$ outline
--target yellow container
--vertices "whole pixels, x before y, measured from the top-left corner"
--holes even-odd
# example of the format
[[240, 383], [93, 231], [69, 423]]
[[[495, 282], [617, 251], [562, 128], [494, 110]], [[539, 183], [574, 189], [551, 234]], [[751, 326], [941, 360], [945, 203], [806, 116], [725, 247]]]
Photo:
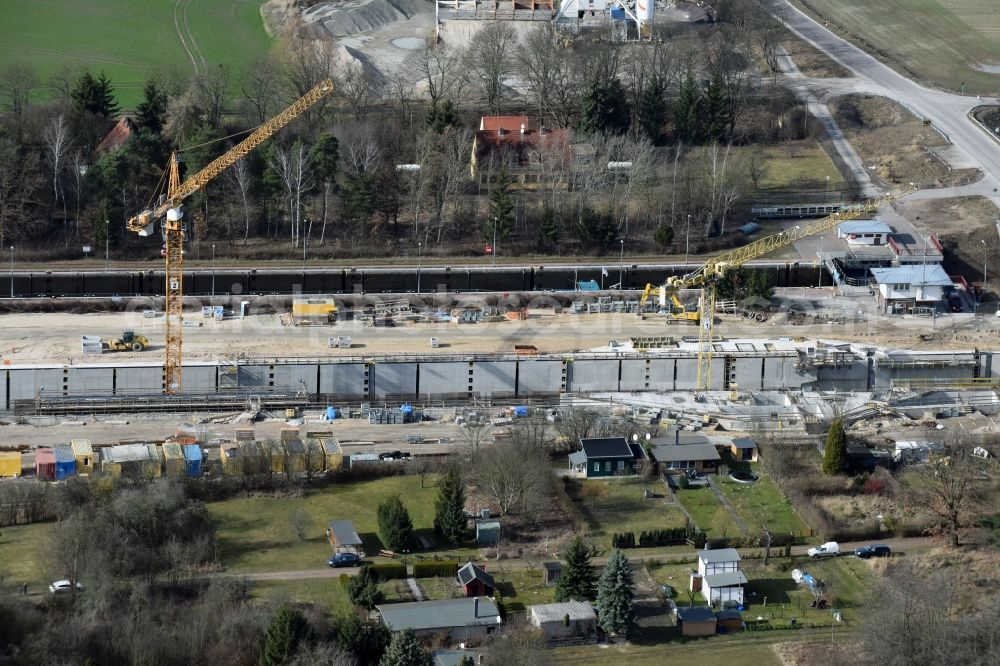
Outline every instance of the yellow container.
[[7, 478], [12, 478], [21, 476], [21, 452], [0, 452], [0, 477]]

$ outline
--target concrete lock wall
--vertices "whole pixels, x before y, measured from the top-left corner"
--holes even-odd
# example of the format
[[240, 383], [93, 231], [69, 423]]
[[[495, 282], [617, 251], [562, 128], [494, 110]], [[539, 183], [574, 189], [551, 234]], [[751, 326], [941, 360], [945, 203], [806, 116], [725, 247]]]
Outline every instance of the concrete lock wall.
[[413, 395], [417, 393], [417, 382], [418, 362], [403, 362], [397, 363], [383, 362], [376, 363], [370, 367], [370, 384], [372, 388], [371, 394], [374, 398], [383, 399], [389, 395]]
[[62, 368], [26, 368], [8, 370], [8, 404], [12, 403], [17, 400], [23, 400], [34, 399], [40, 390], [44, 388], [44, 393], [59, 396], [63, 394], [63, 382], [64, 374]]
[[[514, 361], [481, 361], [474, 364], [472, 379], [472, 391], [483, 396], [502, 393], [515, 393], [518, 371], [518, 363]], [[421, 375], [421, 389], [423, 392], [423, 375]], [[422, 364], [421, 370], [426, 366]]]
[[328, 395], [365, 397], [368, 393], [368, 388], [366, 380], [366, 369], [364, 363], [336, 363], [319, 365], [319, 393]]
[[269, 365], [239, 365], [237, 372], [237, 386], [241, 389], [258, 389], [269, 388], [271, 381], [271, 374]]
[[[419, 366], [419, 391], [421, 395], [434, 394], [448, 394], [467, 393], [471, 384], [474, 364], [467, 362], [422, 362]], [[513, 386], [513, 381], [509, 384]]]
[[518, 381], [517, 392], [520, 397], [532, 394], [556, 394], [562, 392], [562, 374], [563, 362], [558, 359], [534, 359], [518, 361]]
[[272, 370], [274, 385], [288, 391], [296, 391], [303, 390], [309, 393], [318, 393], [319, 375], [319, 368], [318, 364], [286, 365], [275, 364]]
[[[163, 366], [130, 367], [120, 367], [115, 370], [116, 378], [116, 394], [122, 395], [130, 393], [143, 393], [158, 392], [162, 390], [163, 378]], [[182, 378], [186, 383], [188, 368], [184, 367], [182, 371]]]
[[567, 390], [574, 392], [610, 391], [617, 391], [619, 387], [618, 379], [620, 362], [616, 360], [576, 360], [568, 366], [568, 385]]
[[746, 389], [761, 390], [763, 385], [764, 357], [739, 357], [734, 359], [734, 365], [733, 380], [739, 389]]
[[115, 386], [115, 367], [89, 368], [74, 367], [67, 370], [65, 386], [68, 392], [72, 394], [79, 394], [108, 395], [112, 394]]

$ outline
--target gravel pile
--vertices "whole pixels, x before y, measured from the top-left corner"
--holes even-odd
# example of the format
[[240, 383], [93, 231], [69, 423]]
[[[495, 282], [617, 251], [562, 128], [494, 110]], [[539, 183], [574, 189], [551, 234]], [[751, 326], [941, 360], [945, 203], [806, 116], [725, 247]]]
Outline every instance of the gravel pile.
[[433, 11], [433, 4], [427, 0], [345, 0], [338, 2], [321, 2], [301, 11], [303, 19], [317, 27], [331, 37], [343, 37], [376, 29], [421, 13], [429, 13]]

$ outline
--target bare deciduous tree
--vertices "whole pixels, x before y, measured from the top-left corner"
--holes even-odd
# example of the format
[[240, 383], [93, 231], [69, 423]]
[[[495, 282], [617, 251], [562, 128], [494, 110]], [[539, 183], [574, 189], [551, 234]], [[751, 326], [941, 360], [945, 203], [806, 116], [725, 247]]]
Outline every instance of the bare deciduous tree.
[[546, 477], [549, 473], [545, 449], [521, 442], [511, 441], [497, 444], [480, 451], [474, 462], [473, 482], [499, 509], [502, 516], [523, 509], [531, 509], [536, 503], [538, 493], [544, 490]]
[[368, 114], [372, 106], [376, 105], [383, 97], [385, 89], [385, 82], [382, 76], [372, 68], [360, 62], [349, 62], [341, 69], [339, 78], [340, 84], [339, 89], [341, 96], [346, 102], [357, 122], [361, 122]]
[[205, 73], [198, 76], [194, 79], [193, 87], [195, 99], [203, 114], [203, 118], [206, 123], [214, 127], [218, 125], [224, 112], [231, 75], [227, 65], [220, 64], [216, 67], [208, 69]]
[[62, 201], [64, 225], [67, 217], [65, 195], [62, 185], [62, 176], [65, 168], [64, 159], [71, 146], [68, 125], [65, 121], [63, 114], [59, 114], [56, 118], [49, 123], [43, 132], [43, 139], [47, 148], [46, 158], [52, 170], [52, 181], [54, 197], [56, 202]]
[[432, 106], [446, 99], [459, 100], [466, 83], [467, 75], [461, 52], [444, 43], [438, 43], [434, 35], [430, 34], [424, 38], [423, 44], [408, 55], [403, 68], [409, 77], [425, 90]]
[[312, 187], [311, 176], [311, 166], [308, 157], [308, 151], [302, 142], [297, 142], [289, 149], [277, 148], [274, 153], [274, 158], [270, 166], [279, 177], [284, 187], [290, 219], [292, 246], [297, 248], [302, 234], [302, 197]]
[[940, 526], [934, 529], [935, 533], [947, 539], [951, 546], [958, 547], [962, 531], [971, 525], [981, 508], [982, 492], [978, 478], [981, 472], [974, 458], [963, 448], [956, 445], [947, 445], [942, 455], [932, 455], [930, 460], [916, 471], [917, 477], [908, 494], [911, 506], [919, 508], [941, 521]]
[[277, 109], [280, 98], [280, 73], [278, 63], [269, 55], [249, 63], [243, 71], [241, 78], [241, 89], [244, 98], [253, 110], [252, 118], [257, 124], [261, 124], [273, 116]]
[[491, 114], [497, 115], [501, 112], [504, 90], [515, 69], [515, 51], [517, 44], [516, 32], [508, 23], [498, 21], [487, 24], [474, 35], [469, 46], [468, 58], [470, 67], [474, 72], [487, 102], [487, 106]]
[[246, 158], [244, 157], [236, 161], [226, 172], [226, 177], [232, 191], [240, 200], [244, 217], [245, 223], [243, 242], [245, 246], [249, 239], [251, 219], [250, 214], [250, 201], [249, 197], [251, 184], [251, 176]]

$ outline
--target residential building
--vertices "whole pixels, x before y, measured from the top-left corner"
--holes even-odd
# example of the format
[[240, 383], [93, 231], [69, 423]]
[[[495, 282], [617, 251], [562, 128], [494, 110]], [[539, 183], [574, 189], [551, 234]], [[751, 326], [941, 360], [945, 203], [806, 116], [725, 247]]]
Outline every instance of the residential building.
[[568, 171], [572, 162], [572, 131], [567, 129], [533, 128], [527, 116], [483, 116], [479, 130], [475, 132], [471, 157], [471, 175], [481, 188], [489, 188], [505, 178], [512, 189], [536, 189], [543, 186], [568, 187]]
[[691, 577], [691, 591], [700, 591], [703, 597], [713, 606], [729, 601], [734, 601], [742, 605], [744, 598], [743, 587], [748, 581], [744, 573], [739, 570], [740, 555], [733, 547], [724, 549], [704, 550], [698, 552], [698, 572]]
[[887, 268], [871, 268], [870, 272], [877, 286], [876, 297], [880, 309], [887, 314], [908, 314], [913, 312], [915, 308], [936, 308], [945, 296], [945, 289], [954, 284], [940, 264], [926, 264], [916, 266], [906, 266]]
[[492, 596], [495, 590], [495, 583], [493, 577], [483, 569], [471, 562], [468, 562], [457, 571], [457, 582], [463, 588], [466, 597], [488, 596]]
[[724, 549], [705, 549], [698, 552], [698, 573], [702, 576], [735, 571], [739, 571], [739, 565], [741, 558], [737, 550], [733, 548], [726, 548]]
[[676, 474], [688, 471], [694, 471], [700, 473], [715, 473], [721, 460], [717, 447], [707, 437], [699, 435], [680, 436], [678, 431], [672, 436], [650, 439], [650, 456], [655, 465], [658, 472]]
[[432, 601], [384, 604], [376, 607], [384, 624], [393, 632], [411, 628], [419, 637], [448, 632], [452, 642], [466, 642], [484, 638], [501, 625], [500, 613], [494, 601], [488, 597], [470, 597]]
[[137, 129], [133, 121], [124, 115], [113, 127], [98, 145], [95, 152], [99, 157], [115, 151], [122, 147]]
[[642, 447], [635, 443], [630, 443], [623, 437], [580, 439], [581, 450], [569, 455], [569, 467], [585, 478], [597, 478], [637, 474], [639, 463], [646, 458]]
[[528, 616], [532, 625], [541, 630], [547, 641], [574, 639], [597, 643], [597, 616], [591, 603], [580, 601], [568, 601], [568, 602], [534, 605], [529, 607]]
[[458, 650], [440, 649], [432, 651], [431, 656], [433, 666], [463, 666], [467, 659], [471, 659], [474, 664], [480, 664], [482, 660], [480, 655], [474, 651], [466, 650]]
[[677, 626], [683, 636], [706, 636], [715, 634], [717, 621], [715, 614], [710, 607], [678, 607], [675, 612]]

